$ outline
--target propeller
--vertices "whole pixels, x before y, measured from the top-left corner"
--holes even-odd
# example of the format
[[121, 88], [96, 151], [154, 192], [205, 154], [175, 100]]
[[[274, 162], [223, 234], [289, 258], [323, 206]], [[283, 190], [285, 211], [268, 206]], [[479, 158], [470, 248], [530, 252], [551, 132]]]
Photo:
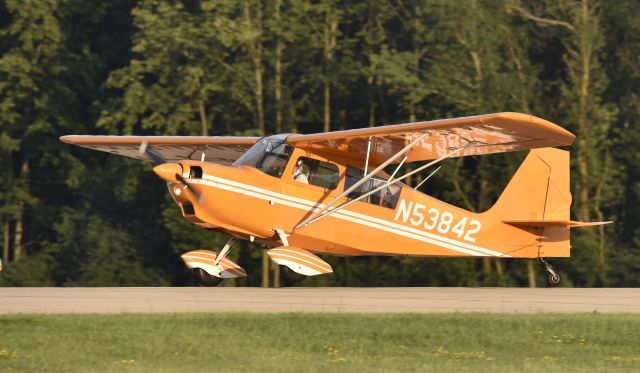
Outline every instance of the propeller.
[[143, 141], [139, 149], [139, 153], [146, 156], [148, 158], [155, 164], [154, 171], [159, 177], [168, 182], [179, 182], [184, 185], [187, 189], [200, 199], [202, 197], [193, 188], [182, 176], [183, 170], [181, 164], [168, 162], [159, 154], [150, 148], [147, 141]]

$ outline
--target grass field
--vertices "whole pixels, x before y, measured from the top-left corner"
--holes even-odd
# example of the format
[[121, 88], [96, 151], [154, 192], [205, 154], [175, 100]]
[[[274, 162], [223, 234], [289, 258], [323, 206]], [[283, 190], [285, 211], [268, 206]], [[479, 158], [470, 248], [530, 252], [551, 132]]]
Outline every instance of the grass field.
[[279, 371], [338, 371], [372, 372], [377, 371], [549, 371], [640, 371], [640, 317], [632, 315], [576, 314], [541, 314], [527, 315], [505, 314], [305, 314], [210, 313], [204, 314], [48, 315], [0, 315], [0, 372], [25, 371], [155, 371]]

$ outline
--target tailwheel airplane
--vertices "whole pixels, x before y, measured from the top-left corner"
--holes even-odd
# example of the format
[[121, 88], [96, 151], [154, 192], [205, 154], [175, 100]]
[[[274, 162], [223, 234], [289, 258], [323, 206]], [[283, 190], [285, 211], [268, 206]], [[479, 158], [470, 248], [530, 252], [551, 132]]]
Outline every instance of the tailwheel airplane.
[[[546, 272], [551, 287], [560, 284], [560, 276], [545, 259], [570, 257], [570, 229], [609, 223], [605, 222], [579, 222], [570, 220], [569, 152], [555, 147], [570, 146], [576, 136], [557, 125], [534, 116], [517, 113], [497, 113], [476, 116], [313, 134], [282, 134], [264, 137], [89, 136], [73, 135], [60, 137], [62, 141], [88, 148], [150, 161], [156, 164], [153, 171], [166, 182], [170, 193], [185, 219], [199, 227], [226, 233], [231, 238], [219, 253], [207, 250], [194, 250], [181, 255], [186, 265], [203, 285], [214, 286], [224, 279], [246, 277], [246, 271], [226, 257], [238, 239], [265, 244], [269, 258], [282, 267], [285, 278], [291, 283], [316, 275], [332, 273], [332, 266], [317, 255], [361, 256], [370, 255], [536, 259]], [[485, 212], [472, 212], [443, 202], [401, 182], [449, 158], [524, 150], [529, 153], [494, 205]], [[426, 161], [403, 175], [397, 175], [403, 164]]]

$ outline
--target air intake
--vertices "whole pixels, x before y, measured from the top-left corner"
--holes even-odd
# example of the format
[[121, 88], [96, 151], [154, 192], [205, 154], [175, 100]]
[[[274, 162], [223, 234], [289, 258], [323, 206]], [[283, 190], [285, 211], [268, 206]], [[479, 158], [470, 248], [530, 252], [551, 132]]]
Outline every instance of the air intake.
[[182, 207], [184, 215], [195, 215], [195, 211], [192, 203], [188, 202], [186, 202], [182, 204]]

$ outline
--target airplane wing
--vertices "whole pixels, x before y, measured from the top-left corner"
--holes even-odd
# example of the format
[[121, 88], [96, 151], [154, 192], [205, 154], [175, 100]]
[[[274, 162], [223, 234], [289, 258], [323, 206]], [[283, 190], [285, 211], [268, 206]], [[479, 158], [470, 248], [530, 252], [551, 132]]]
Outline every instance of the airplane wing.
[[169, 162], [174, 162], [182, 160], [200, 160], [205, 154], [205, 161], [227, 165], [232, 163], [258, 141], [259, 137], [209, 136], [103, 136], [70, 135], [60, 137], [61, 141], [92, 149], [144, 160], [150, 160], [140, 152], [141, 143], [146, 142], [149, 148]]
[[[304, 135], [292, 135], [287, 138], [288, 143], [297, 147], [311, 149], [322, 153], [328, 157], [336, 156], [362, 160], [366, 157], [369, 140], [371, 138], [370, 157], [370, 165], [380, 164], [402, 149], [422, 134], [429, 133], [428, 137], [410, 151], [406, 162], [410, 162], [437, 159], [458, 148], [470, 145], [465, 149], [459, 152], [455, 156], [481, 155], [545, 147], [555, 147], [571, 145], [575, 137], [572, 133], [549, 121], [527, 114], [505, 112], [500, 113], [395, 125]], [[402, 161], [398, 159], [395, 163]]]

